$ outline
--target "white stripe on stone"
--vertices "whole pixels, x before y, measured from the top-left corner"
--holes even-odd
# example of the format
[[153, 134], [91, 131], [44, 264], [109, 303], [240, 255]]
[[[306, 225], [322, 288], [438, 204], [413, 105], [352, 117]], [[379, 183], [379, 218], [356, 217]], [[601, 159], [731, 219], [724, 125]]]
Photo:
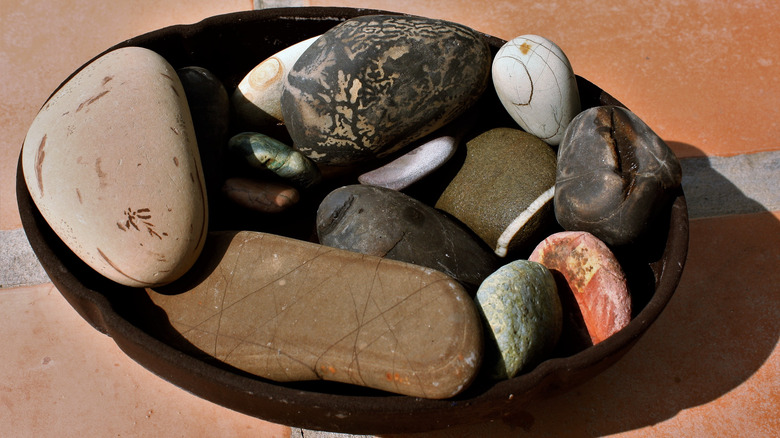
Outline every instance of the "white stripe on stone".
[[517, 216], [503, 232], [497, 241], [496, 245], [495, 252], [499, 257], [503, 257], [507, 254], [508, 246], [514, 236], [528, 221], [535, 214], [548, 202], [552, 201], [556, 187], [552, 186], [531, 203], [521, 214]]

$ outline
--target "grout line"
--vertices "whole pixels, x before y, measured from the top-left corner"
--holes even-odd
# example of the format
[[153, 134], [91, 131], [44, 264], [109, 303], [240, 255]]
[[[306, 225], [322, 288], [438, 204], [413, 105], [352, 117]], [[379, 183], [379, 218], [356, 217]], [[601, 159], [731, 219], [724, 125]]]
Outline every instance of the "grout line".
[[[685, 158], [680, 160], [683, 171], [682, 183], [688, 206], [690, 220], [712, 217], [755, 213], [780, 210], [780, 191], [777, 187], [780, 180], [780, 151], [772, 151], [728, 157], [701, 157]], [[49, 279], [32, 250], [22, 228], [16, 230], [0, 231], [0, 283], [0, 288], [8, 288], [46, 283]]]
[[319, 431], [297, 428], [292, 427], [291, 430], [291, 437], [312, 438], [347, 438], [370, 437], [374, 437], [374, 435], [356, 435], [341, 433], [333, 432]]
[[18, 229], [9, 231], [4, 230], [0, 232], [0, 266], [4, 266], [0, 271], [0, 288], [8, 288], [41, 284], [50, 281], [29, 244], [23, 229]]
[[307, 6], [304, 0], [253, 0], [253, 5], [254, 9], [278, 8], [281, 7], [294, 7]]
[[700, 157], [680, 159], [683, 172], [682, 183], [688, 205], [689, 215], [691, 219], [780, 210], [780, 191], [778, 187], [780, 180], [780, 150], [727, 157]]

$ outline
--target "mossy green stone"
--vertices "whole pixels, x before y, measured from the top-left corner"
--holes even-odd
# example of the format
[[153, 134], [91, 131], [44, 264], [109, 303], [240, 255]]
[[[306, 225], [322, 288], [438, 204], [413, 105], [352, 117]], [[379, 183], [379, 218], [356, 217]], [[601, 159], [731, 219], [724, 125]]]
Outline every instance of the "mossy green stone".
[[501, 256], [524, 249], [530, 250], [545, 236], [539, 236], [539, 232], [549, 224], [554, 223], [553, 204], [556, 170], [556, 155], [551, 147], [538, 138], [519, 129], [505, 128], [496, 128], [483, 133], [467, 142], [465, 160], [434, 206], [452, 215], [469, 227]]
[[494, 351], [487, 354], [485, 366], [492, 367], [490, 371], [492, 376], [500, 379], [511, 378], [523, 369], [533, 365], [544, 359], [551, 351], [557, 342], [562, 330], [562, 309], [554, 279], [550, 271], [541, 264], [525, 260], [517, 260], [502, 267], [484, 280], [477, 293], [475, 299], [486, 325], [486, 333], [495, 340]]

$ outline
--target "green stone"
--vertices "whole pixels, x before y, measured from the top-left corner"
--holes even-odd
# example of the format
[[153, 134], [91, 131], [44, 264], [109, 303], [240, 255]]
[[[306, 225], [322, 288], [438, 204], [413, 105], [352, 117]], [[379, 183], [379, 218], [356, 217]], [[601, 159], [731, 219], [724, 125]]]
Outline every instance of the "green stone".
[[260, 133], [245, 132], [233, 136], [228, 143], [228, 150], [233, 157], [253, 168], [272, 171], [280, 177], [300, 187], [307, 188], [317, 184], [321, 179], [321, 174], [316, 164], [298, 151], [287, 145], [273, 138]]
[[554, 279], [550, 271], [541, 264], [525, 260], [517, 260], [501, 267], [484, 281], [477, 292], [475, 300], [486, 325], [486, 332], [494, 341], [492, 354], [488, 352], [485, 365], [493, 377], [500, 379], [512, 378], [520, 371], [536, 364], [547, 356], [556, 345], [562, 329], [562, 310]]

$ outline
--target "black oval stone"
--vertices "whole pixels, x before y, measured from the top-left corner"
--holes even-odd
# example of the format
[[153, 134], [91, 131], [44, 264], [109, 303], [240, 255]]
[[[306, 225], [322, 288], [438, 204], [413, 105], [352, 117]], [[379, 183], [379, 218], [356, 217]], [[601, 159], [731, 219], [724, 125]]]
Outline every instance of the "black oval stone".
[[317, 230], [320, 243], [324, 245], [416, 264], [441, 271], [459, 281], [473, 293], [483, 280], [500, 266], [495, 255], [481, 241], [443, 213], [398, 191], [379, 187], [363, 185], [351, 185], [334, 190], [320, 204], [317, 214]]
[[445, 21], [419, 17], [389, 16], [363, 16], [346, 21], [326, 32], [303, 53], [286, 77], [281, 102], [284, 119], [295, 146], [316, 162], [327, 165], [350, 165], [386, 155], [426, 135], [451, 121], [475, 102], [485, 89], [489, 78], [491, 63], [490, 49], [481, 35], [468, 27]]
[[566, 131], [559, 147], [554, 206], [556, 218], [562, 227], [568, 230], [587, 231], [610, 245], [624, 245], [634, 242], [651, 227], [653, 221], [668, 199], [670, 193], [681, 184], [681, 169], [678, 159], [664, 141], [631, 111], [615, 106], [601, 106], [586, 110], [573, 119]]
[[223, 169], [224, 159], [224, 152], [228, 139], [230, 106], [227, 92], [220, 79], [209, 70], [198, 66], [187, 66], [176, 70], [185, 92], [193, 123], [201, 162], [210, 203], [210, 211], [215, 212], [217, 208], [215, 204], [219, 198], [219, 190], [225, 178]]

